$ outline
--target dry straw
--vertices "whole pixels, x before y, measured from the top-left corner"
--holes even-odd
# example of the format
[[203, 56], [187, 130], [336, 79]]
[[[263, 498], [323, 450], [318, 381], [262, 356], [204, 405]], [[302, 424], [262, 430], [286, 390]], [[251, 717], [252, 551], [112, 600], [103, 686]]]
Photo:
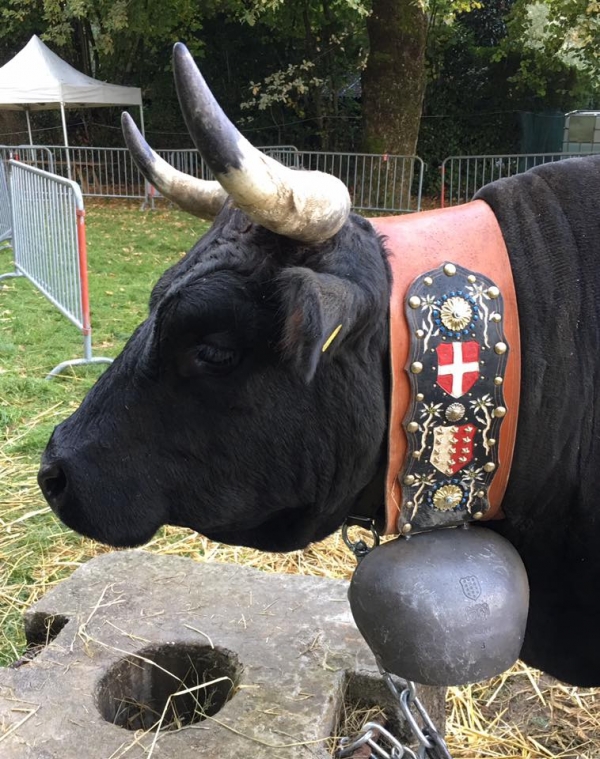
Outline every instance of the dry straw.
[[[449, 689], [447, 704], [447, 738], [452, 755], [457, 759], [500, 757], [515, 759], [539, 759], [549, 757], [565, 759], [600, 759], [600, 690], [577, 688], [564, 685], [519, 663], [502, 676], [481, 684]], [[107, 550], [62, 528], [43, 504], [37, 490], [35, 468], [30, 459], [13, 457], [0, 453], [0, 473], [2, 500], [0, 504], [0, 648], [19, 658], [24, 643], [18, 636], [18, 620], [25, 609], [89, 558]], [[166, 527], [149, 543], [148, 551], [216, 562], [233, 562], [267, 571], [349, 579], [355, 562], [338, 534], [305, 550], [288, 554], [266, 554], [248, 549], [219, 545], [188, 531]], [[0, 740], [8, 736], [0, 730]]]

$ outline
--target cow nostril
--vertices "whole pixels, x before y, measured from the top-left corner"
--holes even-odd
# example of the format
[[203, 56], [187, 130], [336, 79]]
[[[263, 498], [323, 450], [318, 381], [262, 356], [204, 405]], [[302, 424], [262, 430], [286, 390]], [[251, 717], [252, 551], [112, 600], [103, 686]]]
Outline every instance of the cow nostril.
[[55, 501], [60, 498], [67, 486], [67, 478], [64, 471], [60, 466], [54, 464], [41, 469], [38, 476], [38, 480], [41, 490], [48, 501]]

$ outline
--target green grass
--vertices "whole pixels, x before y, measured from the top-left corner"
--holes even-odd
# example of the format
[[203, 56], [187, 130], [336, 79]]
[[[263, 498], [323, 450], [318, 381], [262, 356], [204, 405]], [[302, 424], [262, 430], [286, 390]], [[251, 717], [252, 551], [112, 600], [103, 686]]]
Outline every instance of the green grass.
[[[0, 427], [4, 435], [5, 453], [37, 455], [53, 425], [76, 405], [104, 367], [84, 367], [73, 370], [50, 382], [44, 379], [47, 372], [64, 359], [82, 357], [82, 339], [77, 329], [64, 317], [24, 278], [6, 280], [0, 294]], [[162, 272], [184, 254], [208, 226], [202, 221], [175, 211], [141, 212], [133, 204], [128, 207], [96, 204], [87, 209], [88, 252], [94, 355], [115, 357], [135, 327], [145, 318], [150, 289]], [[0, 271], [11, 271], [11, 252], [5, 249], [0, 255]], [[14, 435], [17, 426], [22, 428], [22, 434]]]
[[[208, 227], [205, 222], [175, 211], [140, 212], [135, 206], [121, 207], [105, 204], [95, 204], [87, 208], [88, 259], [92, 321], [96, 351], [115, 355], [132, 330], [145, 316], [149, 294], [152, 286], [166, 267], [177, 261]], [[9, 374], [32, 378], [39, 372], [42, 377], [48, 368], [66, 357], [81, 355], [81, 339], [77, 330], [24, 278], [5, 280], [0, 297], [0, 366]], [[10, 249], [0, 253], [0, 270], [8, 271], [12, 268]]]
[[[82, 356], [82, 335], [24, 278], [5, 280], [0, 293], [0, 666], [14, 659], [24, 649], [21, 614], [28, 605], [90, 555], [102, 549], [66, 530], [47, 510], [35, 481], [39, 458], [55, 425], [71, 413], [105, 367], [79, 367], [49, 381], [44, 377], [59, 361]], [[163, 271], [181, 257], [208, 227], [203, 221], [173, 210], [141, 212], [136, 205], [87, 203], [88, 258], [94, 355], [116, 356], [135, 327], [145, 318], [150, 289]], [[0, 273], [13, 270], [11, 250], [0, 250]], [[181, 541], [181, 536], [173, 532], [171, 541]]]

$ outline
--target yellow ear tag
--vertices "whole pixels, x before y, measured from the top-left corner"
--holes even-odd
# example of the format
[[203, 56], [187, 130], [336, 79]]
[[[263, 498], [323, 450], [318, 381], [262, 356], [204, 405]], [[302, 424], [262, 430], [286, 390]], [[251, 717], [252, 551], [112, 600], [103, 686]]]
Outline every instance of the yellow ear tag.
[[334, 330], [326, 341], [322, 348], [323, 353], [328, 349], [333, 341], [339, 333], [342, 328], [342, 324], [339, 324]]

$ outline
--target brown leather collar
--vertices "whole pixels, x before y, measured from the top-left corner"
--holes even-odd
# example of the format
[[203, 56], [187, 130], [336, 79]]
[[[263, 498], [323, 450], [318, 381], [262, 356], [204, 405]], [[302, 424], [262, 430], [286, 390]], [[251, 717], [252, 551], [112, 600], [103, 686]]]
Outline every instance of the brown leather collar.
[[385, 534], [397, 534], [401, 500], [400, 476], [407, 450], [407, 440], [402, 424], [410, 403], [410, 384], [406, 370], [409, 353], [409, 336], [405, 308], [407, 290], [417, 276], [430, 269], [452, 262], [491, 278], [502, 291], [504, 300], [504, 332], [510, 349], [503, 386], [507, 411], [499, 441], [499, 465], [489, 491], [490, 507], [484, 519], [502, 518], [501, 505], [510, 472], [516, 434], [520, 387], [520, 340], [516, 296], [507, 249], [495, 216], [485, 202], [478, 200], [461, 206], [408, 216], [371, 219], [376, 231], [385, 236], [393, 280], [390, 313], [390, 346], [392, 381], [389, 427], [389, 449], [385, 492], [386, 508]]

